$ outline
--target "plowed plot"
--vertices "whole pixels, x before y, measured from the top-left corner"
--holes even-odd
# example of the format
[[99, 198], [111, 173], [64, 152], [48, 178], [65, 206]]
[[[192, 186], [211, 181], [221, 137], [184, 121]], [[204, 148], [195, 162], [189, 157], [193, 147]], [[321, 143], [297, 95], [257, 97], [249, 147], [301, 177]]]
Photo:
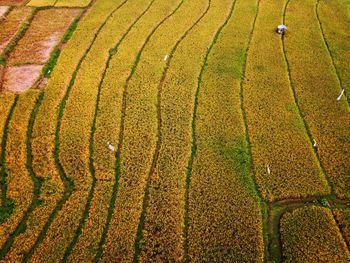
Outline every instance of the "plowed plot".
[[27, 90], [33, 86], [40, 76], [43, 66], [41, 65], [22, 65], [24, 66], [20, 66], [10, 67], [6, 68], [5, 71], [3, 83], [3, 89], [6, 91], [18, 92], [22, 92]]
[[24, 21], [28, 18], [31, 13], [32, 8], [23, 7], [25, 8], [17, 8], [10, 12], [4, 20], [0, 21], [0, 55], [1, 55], [6, 47], [10, 42], [11, 40], [16, 34], [20, 29]]
[[10, 56], [9, 61], [10, 64], [25, 63], [33, 63], [37, 64], [44, 63], [49, 59], [50, 55], [54, 48], [59, 42], [70, 25], [77, 15], [79, 14], [80, 10], [76, 9], [51, 9], [49, 10], [43, 10], [38, 12], [32, 22], [30, 27], [24, 36], [20, 41]]
[[29, 0], [0, 0], [0, 5], [5, 5], [18, 6], [23, 5]]

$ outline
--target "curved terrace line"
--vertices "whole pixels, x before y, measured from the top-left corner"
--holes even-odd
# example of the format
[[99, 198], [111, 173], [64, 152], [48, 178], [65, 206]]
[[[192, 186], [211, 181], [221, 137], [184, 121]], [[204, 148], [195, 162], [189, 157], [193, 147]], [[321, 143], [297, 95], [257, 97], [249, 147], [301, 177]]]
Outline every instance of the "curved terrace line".
[[146, 213], [148, 207], [149, 201], [149, 189], [152, 177], [155, 171], [155, 167], [156, 167], [159, 156], [160, 148], [162, 144], [162, 126], [161, 107], [162, 91], [163, 85], [173, 57], [177, 49], [180, 44], [186, 37], [190, 32], [204, 17], [208, 12], [211, 5], [211, 0], [209, 0], [208, 5], [206, 9], [196, 21], [192, 24], [190, 28], [186, 30], [184, 34], [179, 38], [172, 49], [170, 53], [165, 67], [158, 87], [157, 102], [157, 138], [156, 147], [152, 159], [152, 163], [149, 174], [147, 179], [143, 201], [142, 206], [142, 210], [140, 218], [136, 237], [135, 242], [135, 251], [134, 255], [133, 262], [138, 262], [138, 259], [141, 252], [141, 248], [142, 232], [144, 228]]
[[331, 60], [332, 64], [333, 69], [334, 68], [337, 78], [339, 85], [343, 90], [344, 88], [344, 95], [342, 96], [345, 96], [348, 106], [350, 106], [350, 98], [345, 89], [345, 84], [340, 77], [338, 69], [335, 64], [334, 59], [334, 57], [331, 51], [330, 50], [328, 42], [326, 37], [325, 36], [322, 24], [319, 15], [318, 10], [319, 2], [321, 1], [317, 0], [316, 2], [315, 9], [315, 13], [318, 23], [322, 37], [324, 43], [327, 49], [327, 51]]
[[[96, 128], [96, 123], [102, 87], [106, 73], [109, 67], [110, 62], [112, 58], [115, 53], [110, 53], [106, 63], [105, 68], [98, 87], [98, 92], [94, 115], [93, 120], [93, 124], [91, 128], [90, 138], [89, 153], [89, 167], [92, 178], [92, 185], [90, 189], [85, 208], [77, 230], [76, 231], [73, 239], [67, 249], [64, 255], [63, 261], [67, 263], [69, 256], [72, 252], [81, 234], [86, 222], [89, 215], [89, 211], [91, 206], [91, 202], [94, 195], [95, 188], [97, 180], [95, 174], [95, 167], [93, 163], [94, 147], [94, 139]], [[130, 26], [118, 42], [112, 49], [118, 51], [118, 48], [122, 43], [128, 34], [132, 29], [137, 22], [144, 16], [151, 7], [156, 0], [152, 0], [146, 8], [136, 19]]]
[[59, 106], [59, 110], [57, 119], [55, 135], [55, 144], [54, 157], [58, 172], [62, 181], [64, 185], [64, 191], [63, 196], [60, 200], [56, 205], [49, 218], [36, 240], [34, 244], [25, 256], [22, 262], [28, 262], [33, 255], [36, 248], [42, 243], [49, 228], [56, 217], [58, 213], [62, 208], [71, 195], [74, 189], [74, 184], [71, 179], [67, 177], [65, 173], [62, 165], [59, 159], [59, 151], [60, 147], [59, 138], [59, 130], [60, 132], [62, 118], [66, 103], [68, 99], [78, 73], [82, 64], [95, 42], [99, 34], [109, 20], [128, 0], [124, 0], [121, 4], [116, 7], [107, 17], [101, 25], [97, 31], [90, 45], [80, 60], [73, 74], [64, 96]]

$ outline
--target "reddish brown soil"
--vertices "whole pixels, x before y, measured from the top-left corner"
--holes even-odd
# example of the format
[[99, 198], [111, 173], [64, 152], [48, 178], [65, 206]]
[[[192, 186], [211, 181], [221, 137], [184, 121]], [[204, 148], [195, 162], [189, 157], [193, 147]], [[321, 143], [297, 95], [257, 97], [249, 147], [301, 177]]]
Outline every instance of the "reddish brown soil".
[[1, 20], [0, 25], [1, 30], [0, 31], [0, 54], [4, 52], [5, 47], [9, 44], [12, 38], [14, 37], [31, 13], [33, 9], [26, 7], [18, 7], [20, 8], [16, 8], [9, 13], [5, 18]]
[[23, 5], [28, 1], [26, 0], [0, 0], [0, 5], [7, 5], [16, 6]]
[[77, 9], [50, 9], [46, 10], [42, 10], [37, 13], [24, 37], [20, 40], [18, 44], [10, 55], [8, 62], [11, 65], [24, 63], [39, 64], [47, 62], [53, 50], [58, 44], [74, 19], [78, 16], [81, 10]]
[[43, 66], [41, 65], [23, 65], [21, 66], [9, 67], [5, 69], [5, 71], [3, 79], [3, 90], [7, 91], [16, 92], [23, 92], [34, 86], [34, 85], [40, 76]]
[[0, 6], [0, 20], [8, 10], [10, 8], [7, 6]]

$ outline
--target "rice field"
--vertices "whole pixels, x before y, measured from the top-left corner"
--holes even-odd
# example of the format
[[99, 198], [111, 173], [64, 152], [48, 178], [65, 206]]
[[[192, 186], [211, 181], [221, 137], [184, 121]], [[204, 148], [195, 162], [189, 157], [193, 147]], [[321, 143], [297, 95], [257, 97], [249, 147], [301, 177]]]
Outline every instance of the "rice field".
[[[350, 262], [350, 33], [350, 3], [346, 0], [19, 0], [0, 0], [0, 262], [313, 262]], [[288, 25], [283, 35], [276, 32], [277, 25]]]

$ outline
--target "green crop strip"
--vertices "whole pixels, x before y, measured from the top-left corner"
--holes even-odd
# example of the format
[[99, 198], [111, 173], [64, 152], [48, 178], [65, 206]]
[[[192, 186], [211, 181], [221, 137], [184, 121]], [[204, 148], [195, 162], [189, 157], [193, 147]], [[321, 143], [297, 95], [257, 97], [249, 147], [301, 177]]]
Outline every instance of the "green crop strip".
[[34, 196], [32, 201], [28, 209], [24, 214], [22, 219], [14, 231], [6, 241], [6, 242], [3, 246], [0, 251], [0, 259], [3, 259], [10, 249], [14, 241], [15, 237], [22, 233], [22, 232], [26, 227], [26, 223], [30, 215], [34, 210], [37, 206], [41, 204], [39, 196], [40, 196], [40, 191], [42, 183], [41, 179], [36, 176], [33, 170], [32, 165], [32, 146], [31, 148], [32, 142], [32, 132], [36, 114], [41, 104], [43, 97], [44, 93], [41, 92], [34, 107], [29, 120], [27, 134], [27, 140], [26, 145], [27, 149], [26, 164], [28, 170], [31, 178], [34, 184], [34, 188], [33, 190]]
[[89, 166], [90, 172], [92, 176], [92, 185], [90, 189], [86, 205], [83, 214], [81, 221], [72, 241], [66, 251], [64, 255], [63, 262], [68, 262], [69, 255], [71, 254], [82, 232], [83, 227], [84, 227], [88, 217], [92, 199], [94, 195], [97, 178], [96, 180], [95, 169], [93, 162], [94, 150], [94, 139], [96, 128], [96, 123], [100, 100], [102, 87], [104, 78], [109, 67], [110, 62], [114, 54], [117, 52], [118, 48], [122, 43], [128, 34], [132, 29], [137, 22], [142, 18], [151, 7], [155, 0], [154, 0], [149, 3], [146, 9], [142, 12], [130, 26], [115, 46], [110, 50], [108, 58], [99, 84], [94, 116], [93, 119], [93, 124], [91, 129], [89, 149]]
[[345, 89], [345, 84], [342, 80], [339, 73], [337, 66], [336, 68], [334, 57], [330, 49], [329, 44], [326, 37], [325, 36], [324, 30], [321, 22], [320, 19], [318, 11], [319, 5], [320, 0], [317, 0], [316, 2], [315, 9], [315, 13], [319, 26], [322, 36], [323, 41], [327, 49], [327, 51], [331, 60], [333, 68], [334, 68], [339, 84], [341, 88], [345, 90], [344, 93], [345, 98], [346, 96], [346, 100], [349, 106], [350, 103], [350, 99]]
[[236, 2], [235, 0], [232, 4], [230, 11], [224, 22], [218, 29], [206, 53], [200, 73], [198, 77], [197, 87], [195, 92], [194, 105], [192, 119], [192, 138], [191, 155], [188, 162], [188, 171], [186, 177], [185, 205], [184, 207], [185, 211], [184, 226], [184, 251], [185, 255], [184, 257], [186, 262], [189, 262], [189, 257], [188, 253], [189, 245], [188, 230], [189, 226], [188, 222], [189, 192], [191, 184], [191, 180], [193, 163], [197, 151], [196, 128], [196, 121], [199, 95], [202, 81], [202, 77], [207, 65], [208, 58], [210, 54], [212, 49], [215, 45], [222, 31], [228, 23], [233, 13]]
[[259, 8], [260, 0], [257, 0], [257, 7], [251, 30], [247, 47], [245, 51], [242, 68], [242, 72], [240, 82], [240, 90], [239, 94], [240, 98], [240, 106], [244, 125], [245, 141], [247, 142], [248, 156], [251, 169], [253, 175], [252, 178], [256, 192], [259, 197], [261, 201], [261, 207], [263, 227], [264, 246], [265, 254], [265, 259], [267, 259], [269, 250], [268, 243], [269, 245], [268, 227], [267, 223], [268, 217], [267, 206], [266, 202], [262, 196], [257, 183], [255, 174], [255, 168], [252, 156], [252, 151], [251, 142], [248, 130], [248, 126], [247, 117], [245, 112], [244, 99], [243, 84], [245, 76], [247, 60], [247, 57], [252, 39], [255, 28], [257, 17], [259, 12]]
[[100, 32], [112, 15], [122, 7], [128, 0], [125, 0], [119, 5], [108, 15], [106, 19], [101, 25], [97, 31], [90, 45], [79, 62], [73, 74], [65, 95], [62, 100], [59, 106], [59, 109], [55, 134], [55, 146], [54, 157], [59, 174], [62, 181], [64, 185], [64, 192], [63, 196], [59, 202], [58, 202], [45, 225], [37, 238], [35, 243], [24, 257], [23, 262], [29, 262], [34, 253], [35, 249], [41, 244], [50, 226], [56, 217], [58, 213], [62, 208], [71, 195], [74, 189], [74, 184], [70, 178], [66, 177], [64, 172], [63, 167], [59, 159], [59, 149], [60, 145], [59, 138], [59, 133], [61, 125], [62, 118], [65, 106], [81, 65], [95, 42]]
[[[299, 102], [297, 98], [294, 86], [291, 75], [290, 68], [290, 64], [288, 59], [286, 55], [285, 42], [285, 37], [283, 34], [281, 39], [282, 43], [282, 48], [285, 62], [286, 62], [288, 74], [288, 78], [290, 83], [290, 85], [295, 103], [297, 106], [298, 115], [299, 115], [303, 122], [304, 127], [307, 133], [311, 147], [317, 159], [318, 165], [320, 166], [322, 173], [325, 177], [328, 183], [329, 187], [331, 191], [331, 196], [335, 197], [334, 191], [332, 185], [321, 161], [317, 150], [312, 146], [313, 142], [313, 139], [311, 131], [302, 113]], [[288, 0], [285, 5], [283, 12], [283, 24], [287, 23], [285, 18], [288, 6], [291, 0]]]
[[6, 179], [7, 175], [6, 162], [6, 149], [9, 125], [19, 98], [17, 95], [12, 105], [5, 123], [3, 134], [2, 143], [1, 141], [2, 148], [0, 158], [0, 174], [1, 192], [1, 196], [0, 219], [0, 224], [2, 224], [11, 214], [13, 210], [15, 205], [12, 199], [7, 198], [7, 184]]
[[[157, 100], [157, 119], [158, 123], [157, 132], [157, 137], [156, 148], [153, 155], [151, 168], [147, 179], [142, 206], [142, 210], [138, 226], [135, 242], [135, 251], [133, 259], [134, 263], [138, 262], [138, 259], [140, 255], [141, 249], [142, 232], [144, 228], [146, 212], [148, 206], [149, 200], [149, 193], [150, 181], [155, 169], [158, 160], [160, 147], [162, 142], [162, 136], [161, 129], [162, 125], [161, 108], [162, 87], [167, 74], [167, 72], [170, 66], [171, 60], [179, 45], [182, 41], [196, 24], [202, 19], [209, 9], [211, 3], [209, 3], [208, 7], [198, 20], [192, 25], [176, 43], [169, 55], [166, 66], [163, 72], [158, 89]], [[141, 50], [142, 51], [145, 47], [149, 40], [159, 27], [168, 19], [177, 12], [184, 2], [184, 0], [182, 0], [173, 12], [163, 19], [150, 34]]]

